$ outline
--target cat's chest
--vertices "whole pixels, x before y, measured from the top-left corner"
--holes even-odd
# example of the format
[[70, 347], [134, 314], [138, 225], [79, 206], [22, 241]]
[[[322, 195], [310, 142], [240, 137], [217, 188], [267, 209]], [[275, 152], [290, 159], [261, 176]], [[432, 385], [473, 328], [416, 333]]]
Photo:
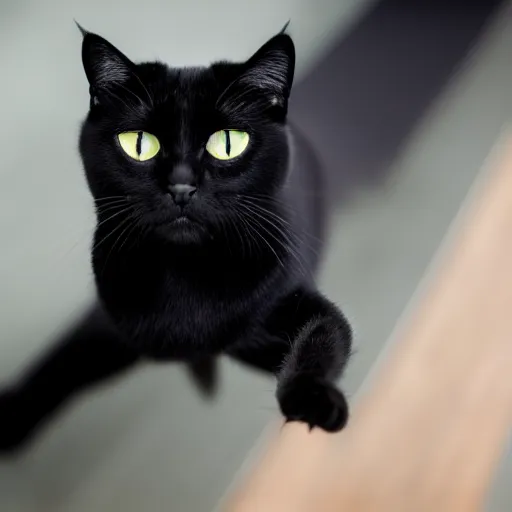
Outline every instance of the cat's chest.
[[133, 276], [119, 271], [107, 279], [98, 279], [98, 289], [107, 309], [115, 321], [129, 339], [141, 353], [154, 357], [174, 358], [178, 359], [219, 352], [227, 345], [235, 341], [248, 329], [255, 309], [259, 308], [257, 296], [242, 287], [238, 289], [227, 285], [228, 279], [224, 280], [224, 287], [199, 276], [185, 275], [173, 271], [160, 272], [156, 276], [152, 271], [139, 271]]

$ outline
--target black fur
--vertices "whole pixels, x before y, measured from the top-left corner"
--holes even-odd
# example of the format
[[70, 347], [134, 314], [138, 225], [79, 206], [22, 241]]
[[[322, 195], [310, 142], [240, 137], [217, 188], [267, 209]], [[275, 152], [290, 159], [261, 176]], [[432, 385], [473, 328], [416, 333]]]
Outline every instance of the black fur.
[[[100, 301], [86, 320], [65, 337], [58, 348], [0, 396], [0, 448], [6, 450], [20, 445], [50, 413], [81, 389], [131, 366], [139, 359], [186, 361], [204, 391], [211, 392], [215, 383], [215, 357], [224, 353], [278, 376], [277, 399], [287, 421], [299, 420], [332, 432], [343, 427], [347, 419], [347, 403], [335, 384], [350, 354], [351, 329], [340, 311], [317, 291], [312, 277], [317, 267], [322, 231], [322, 191], [318, 164], [306, 141], [286, 121], [289, 96], [293, 80], [295, 57], [293, 41], [284, 31], [272, 38], [245, 63], [218, 63], [206, 68], [173, 69], [159, 63], [134, 64], [106, 40], [84, 30], [82, 57], [90, 88], [90, 110], [81, 130], [80, 149], [88, 184], [95, 201], [98, 220], [91, 257]], [[210, 134], [230, 127], [250, 133], [249, 147], [241, 156], [229, 161], [215, 160], [204, 148]], [[154, 134], [161, 142], [161, 152], [152, 160], [139, 162], [129, 159], [118, 146], [117, 133], [141, 130]], [[168, 188], [177, 182], [197, 188], [186, 207], [175, 204]]]

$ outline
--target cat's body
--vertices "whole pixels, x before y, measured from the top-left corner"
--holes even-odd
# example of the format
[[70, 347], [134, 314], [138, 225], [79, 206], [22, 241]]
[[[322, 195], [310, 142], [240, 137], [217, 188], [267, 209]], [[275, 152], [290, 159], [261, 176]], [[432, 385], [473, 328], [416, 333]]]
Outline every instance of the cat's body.
[[0, 446], [7, 450], [21, 443], [51, 412], [77, 391], [133, 365], [140, 359], [183, 361], [189, 364], [199, 381], [207, 379], [215, 357], [224, 353], [278, 376], [278, 400], [285, 417], [329, 430], [341, 429], [347, 419], [347, 403], [334, 384], [350, 354], [351, 330], [339, 310], [317, 292], [313, 277], [317, 267], [324, 222], [322, 181], [319, 165], [306, 140], [286, 122], [288, 98], [293, 78], [294, 50], [290, 37], [282, 33], [270, 40], [245, 64], [218, 63], [206, 68], [175, 70], [158, 63], [135, 65], [109, 43], [94, 34], [84, 33], [83, 62], [91, 88], [90, 112], [82, 127], [80, 148], [88, 183], [96, 203], [98, 223], [91, 255], [100, 300], [88, 319], [65, 337], [56, 349], [0, 397]]

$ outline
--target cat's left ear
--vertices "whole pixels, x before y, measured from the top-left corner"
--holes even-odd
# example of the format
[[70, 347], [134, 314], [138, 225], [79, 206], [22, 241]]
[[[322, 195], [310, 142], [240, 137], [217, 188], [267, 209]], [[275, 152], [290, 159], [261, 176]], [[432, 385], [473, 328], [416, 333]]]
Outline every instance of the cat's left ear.
[[289, 35], [284, 33], [284, 28], [281, 32], [272, 38], [266, 43], [246, 62], [246, 70], [240, 78], [240, 81], [245, 85], [258, 88], [268, 95], [272, 104], [286, 106], [293, 82], [295, 65], [295, 49], [293, 41]]
[[105, 39], [99, 35], [89, 32], [77, 24], [83, 36], [82, 49], [82, 60], [85, 73], [92, 90], [96, 93], [107, 92], [119, 85], [123, 85], [126, 82], [133, 76], [135, 65], [120, 51]]

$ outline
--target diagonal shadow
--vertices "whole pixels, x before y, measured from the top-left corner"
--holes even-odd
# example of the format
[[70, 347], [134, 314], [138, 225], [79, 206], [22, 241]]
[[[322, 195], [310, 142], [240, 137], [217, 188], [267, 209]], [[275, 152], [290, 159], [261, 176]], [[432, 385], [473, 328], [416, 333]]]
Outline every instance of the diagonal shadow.
[[312, 142], [324, 164], [330, 199], [338, 203], [341, 197], [360, 185], [377, 183], [384, 178], [393, 159], [432, 101], [443, 89], [454, 71], [471, 49], [491, 15], [504, 2], [496, 0], [382, 0], [344, 37], [337, 42], [322, 60], [318, 62], [295, 88], [290, 107], [290, 117]]

